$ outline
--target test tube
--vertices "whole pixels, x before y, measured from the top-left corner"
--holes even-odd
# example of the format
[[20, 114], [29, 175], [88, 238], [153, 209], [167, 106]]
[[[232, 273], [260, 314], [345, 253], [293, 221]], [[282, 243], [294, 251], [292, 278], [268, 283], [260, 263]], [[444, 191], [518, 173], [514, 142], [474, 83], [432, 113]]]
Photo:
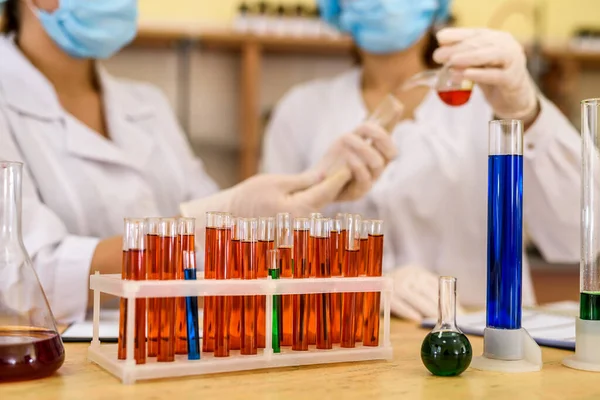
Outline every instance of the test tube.
[[[268, 251], [274, 249], [275, 243], [275, 217], [260, 217], [258, 220], [258, 234], [257, 257], [257, 278], [267, 278], [270, 266], [268, 256]], [[266, 296], [262, 295], [257, 296], [257, 344], [259, 348], [264, 348], [266, 343]]]
[[[146, 280], [146, 251], [145, 228], [145, 223], [144, 219], [130, 219], [130, 233], [128, 237], [128, 263], [131, 273], [132, 280]], [[135, 301], [135, 335], [134, 340], [136, 364], [145, 364], [146, 360], [146, 298], [137, 298]]]
[[[184, 253], [195, 255], [195, 218], [178, 218], [178, 232], [176, 244], [176, 279], [181, 280], [185, 280], [185, 275], [183, 261]], [[188, 349], [187, 336], [187, 302], [185, 297], [176, 298], [176, 339], [175, 350], [176, 354], [187, 354]]]
[[[243, 300], [243, 296], [231, 296], [231, 315], [229, 327], [229, 344], [231, 350], [240, 350], [241, 344], [241, 316]], [[240, 218], [234, 217], [232, 220], [232, 240], [230, 250], [229, 267], [230, 279], [241, 279], [242, 275], [241, 270], [241, 242], [239, 232], [239, 224]]]
[[[310, 277], [308, 258], [308, 243], [310, 228], [310, 220], [307, 218], [294, 218], [293, 225], [293, 233], [294, 239], [293, 243], [294, 279], [302, 279]], [[292, 350], [301, 351], [308, 351], [308, 346], [309, 298], [309, 295], [303, 294], [296, 294], [293, 298], [293, 337]]]
[[[316, 218], [311, 227], [311, 235], [315, 237], [315, 244], [312, 262], [315, 268], [317, 278], [331, 278], [330, 253], [330, 234], [331, 220], [328, 218]], [[316, 303], [316, 344], [318, 349], [332, 349], [331, 326], [331, 293], [318, 293]]]
[[[358, 276], [367, 276], [368, 252], [368, 236], [370, 220], [363, 220], [361, 223], [360, 237], [359, 242], [359, 252], [360, 254], [359, 259]], [[363, 341], [364, 305], [364, 292], [356, 293], [356, 311], [355, 334], [355, 340], [361, 342]]]
[[522, 218], [523, 186], [522, 129], [522, 120], [497, 120], [489, 123], [488, 193], [488, 250], [487, 327], [501, 329], [521, 329], [522, 269]]
[[[345, 218], [347, 230], [346, 241], [343, 245], [345, 249], [343, 275], [345, 277], [357, 277], [360, 260], [360, 235], [362, 224], [362, 217], [358, 214], [348, 214]], [[342, 312], [341, 347], [351, 348], [355, 347], [356, 319], [356, 293], [344, 293], [342, 303]]]
[[[216, 280], [223, 280], [227, 279], [229, 274], [228, 271], [232, 232], [231, 214], [226, 213], [220, 213], [217, 218], [216, 253]], [[215, 346], [214, 353], [215, 357], [229, 357], [229, 327], [231, 312], [231, 306], [232, 296], [217, 296], [216, 300], [215, 309], [216, 320], [215, 327]]]
[[[218, 212], [206, 212], [205, 239], [205, 266], [204, 279], [216, 279], [216, 254], [217, 220]], [[216, 313], [216, 300], [215, 296], [204, 296], [202, 352], [214, 352]]]
[[[118, 359], [122, 360], [126, 360], [126, 353], [127, 331], [126, 327], [127, 315], [127, 299], [121, 297], [120, 302], [120, 316], [119, 325], [118, 348]], [[127, 280], [132, 278], [129, 264], [128, 249], [130, 230], [130, 219], [126, 218], [124, 221], [124, 230], [122, 240], [122, 271], [121, 276], [122, 280]]]
[[[272, 340], [272, 348], [274, 353], [280, 353], [280, 337], [279, 333], [280, 329], [280, 325], [279, 321], [281, 314], [281, 295], [273, 295], [272, 308], [272, 324], [271, 328]], [[279, 266], [279, 250], [274, 249], [268, 251], [269, 269], [269, 276], [273, 279], [280, 279]]]
[[[380, 292], [366, 292], [364, 298], [364, 319], [363, 346], [379, 346], [379, 340], [380, 304]], [[383, 241], [384, 237], [383, 232], [383, 221], [379, 220], [371, 220], [369, 224], [368, 245], [367, 276], [377, 277], [382, 275]]]
[[[160, 258], [159, 233], [159, 226], [160, 218], [146, 218], [145, 223], [146, 230], [147, 262], [147, 278], [150, 280], [160, 280]], [[158, 298], [149, 298], [147, 304], [148, 308], [147, 321], [148, 348], [147, 349], [148, 357], [156, 357], [158, 354], [158, 342], [160, 319], [160, 310], [161, 300]]]
[[[313, 262], [313, 257], [316, 239], [313, 235], [313, 226], [315, 219], [324, 217], [321, 213], [312, 213], [309, 215], [310, 221], [310, 228], [308, 244], [309, 277], [313, 278], [316, 277], [316, 268]], [[317, 294], [309, 294], [309, 327], [308, 338], [309, 344], [313, 345], [316, 344], [316, 304]]]
[[[175, 256], [176, 252], [177, 220], [174, 218], [162, 218], [159, 224], [159, 235], [161, 259], [160, 262], [161, 280], [174, 280], [176, 277], [176, 261]], [[175, 346], [175, 298], [171, 297], [161, 299], [159, 341], [157, 361], [162, 362], [174, 362]]]
[[[276, 246], [279, 251], [280, 267], [280, 274], [281, 278], [293, 278], [292, 258], [293, 242], [293, 237], [291, 223], [291, 217], [289, 213], [278, 213], [276, 221]], [[281, 344], [284, 346], [292, 346], [293, 340], [293, 295], [282, 295], [282, 331]]]
[[[600, 257], [600, 235], [598, 230], [600, 213], [600, 197], [595, 189], [598, 178], [598, 168], [600, 140], [600, 126], [598, 122], [598, 109], [600, 105], [600, 99], [588, 99], [581, 102], [581, 113], [582, 159], [582, 183], [581, 187], [582, 209], [581, 215], [587, 217], [582, 219], [581, 228], [582, 247], [580, 279], [580, 320], [600, 321]], [[577, 331], [588, 332], [593, 325], [586, 323], [578, 323]], [[582, 341], [578, 339], [578, 346], [584, 347]]]
[[[346, 245], [348, 233], [347, 219], [350, 214], [344, 213], [338, 213], [332, 223], [333, 229], [337, 229], [338, 235], [331, 234], [331, 268], [332, 276], [337, 277], [343, 276], [343, 266], [345, 257]], [[332, 293], [332, 339], [333, 343], [340, 343], [341, 338], [342, 316], [342, 293]], [[332, 243], [335, 241], [335, 245]]]
[[[252, 279], [256, 279], [257, 261], [257, 219], [253, 218], [243, 218], [240, 222], [240, 226], [242, 245], [242, 279], [247, 280]], [[257, 354], [256, 315], [256, 295], [245, 295], [243, 301], [242, 324], [242, 333], [241, 354], [246, 355], [252, 355]]]
[[[180, 218], [178, 222], [178, 229], [181, 245], [181, 249], [180, 258], [185, 280], [196, 280], [196, 263], [195, 240], [195, 218]], [[198, 313], [198, 300], [197, 296], [190, 296], [185, 298], [185, 315], [186, 321], [185, 325], [186, 333], [186, 352], [189, 360], [195, 360], [200, 359], [199, 338]]]

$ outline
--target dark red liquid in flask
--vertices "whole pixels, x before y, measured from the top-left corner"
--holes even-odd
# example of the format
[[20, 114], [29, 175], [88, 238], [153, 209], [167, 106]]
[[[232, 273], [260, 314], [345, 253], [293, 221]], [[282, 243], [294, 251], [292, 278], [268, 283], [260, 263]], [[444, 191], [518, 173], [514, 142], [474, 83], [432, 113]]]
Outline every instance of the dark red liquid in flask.
[[448, 105], [453, 106], [460, 106], [466, 104], [470, 98], [471, 94], [471, 89], [460, 89], [458, 90], [437, 91], [438, 95], [442, 101]]

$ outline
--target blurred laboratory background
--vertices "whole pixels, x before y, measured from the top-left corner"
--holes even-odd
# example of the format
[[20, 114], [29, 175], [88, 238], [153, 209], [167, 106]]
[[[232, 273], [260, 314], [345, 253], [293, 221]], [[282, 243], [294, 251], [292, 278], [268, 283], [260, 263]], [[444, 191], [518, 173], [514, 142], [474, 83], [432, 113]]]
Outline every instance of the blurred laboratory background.
[[[275, 0], [268, 2], [229, 0], [141, 0], [140, 31], [135, 42], [105, 64], [116, 75], [149, 81], [161, 87], [170, 99], [195, 150], [203, 159], [209, 172], [223, 188], [255, 173], [258, 168], [263, 130], [271, 109], [285, 92], [296, 84], [320, 77], [329, 77], [346, 70], [353, 62], [351, 41], [320, 21], [314, 0]], [[527, 48], [530, 70], [542, 91], [579, 127], [579, 100], [600, 95], [600, 2], [596, 0], [490, 0], [483, 2], [476, 0], [454, 0], [451, 5], [454, 24], [458, 26], [475, 26], [506, 30], [516, 36]], [[535, 284], [547, 288], [537, 296], [541, 302], [564, 299], [564, 289], [576, 294], [578, 270], [572, 266], [550, 265], [540, 262], [532, 262]]]

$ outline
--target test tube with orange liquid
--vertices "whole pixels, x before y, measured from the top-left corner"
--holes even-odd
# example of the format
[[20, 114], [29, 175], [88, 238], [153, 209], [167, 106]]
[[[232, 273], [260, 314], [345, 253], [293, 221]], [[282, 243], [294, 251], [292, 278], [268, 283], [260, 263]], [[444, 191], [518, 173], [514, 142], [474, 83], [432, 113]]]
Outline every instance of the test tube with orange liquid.
[[[127, 299], [121, 297], [120, 302], [119, 336], [118, 334], [118, 360], [126, 360], [126, 352], [127, 332], [126, 328], [127, 314]], [[130, 219], [126, 218], [124, 221], [124, 228], [122, 244], [122, 268], [121, 279], [125, 280], [132, 279], [131, 270], [129, 264], [128, 247], [130, 232]]]
[[[293, 223], [293, 253], [294, 269], [293, 273], [294, 279], [302, 279], [310, 277], [308, 258], [308, 244], [310, 229], [310, 220], [307, 218], [294, 218]], [[293, 338], [292, 349], [298, 351], [307, 351], [309, 342], [308, 337], [309, 309], [309, 295], [305, 294], [297, 294], [293, 296]]]
[[[220, 213], [217, 217], [217, 227], [215, 260], [216, 268], [216, 280], [222, 280], [228, 279], [228, 272], [230, 251], [232, 236], [232, 216], [227, 213]], [[215, 316], [216, 320], [215, 327], [215, 344], [214, 353], [215, 357], [228, 357], [230, 352], [229, 341], [229, 327], [231, 312], [231, 304], [232, 296], [217, 296], [215, 303]]]
[[[269, 271], [269, 266], [268, 252], [274, 249], [275, 243], [275, 218], [271, 217], [260, 217], [258, 220], [258, 233], [257, 256], [257, 278], [267, 278]], [[259, 348], [264, 348], [266, 343], [266, 334], [268, 334], [268, 330], [266, 330], [266, 296], [257, 296], [257, 339]]]
[[[160, 258], [159, 233], [159, 226], [160, 218], [146, 218], [145, 222], [146, 232], [146, 240], [147, 254], [146, 258], [147, 280], [160, 280]], [[148, 337], [147, 348], [147, 353], [148, 357], [156, 357], [158, 354], [158, 342], [160, 318], [160, 308], [161, 300], [158, 298], [149, 298], [147, 302], [148, 311], [147, 316], [147, 333]]]
[[[216, 248], [217, 226], [217, 220], [218, 212], [206, 212], [205, 235], [205, 265], [204, 279], [216, 279]], [[216, 300], [215, 296], [204, 296], [203, 317], [202, 352], [213, 352], [215, 343], [215, 325], [216, 321], [215, 308]]]
[[[344, 258], [343, 277], [358, 277], [358, 271], [360, 260], [360, 232], [362, 225], [362, 219], [360, 215], [356, 214], [349, 214], [345, 216], [345, 224], [347, 228], [346, 243], [342, 245], [345, 247]], [[355, 347], [356, 301], [356, 293], [343, 293], [342, 298], [342, 314], [341, 347], [350, 348]]]
[[[309, 272], [309, 276], [312, 278], [316, 277], [316, 269], [313, 263], [313, 256], [316, 242], [316, 238], [313, 235], [313, 225], [315, 220], [324, 216], [320, 213], [312, 213], [309, 215], [310, 221], [310, 228], [308, 242], [308, 252]], [[316, 304], [317, 294], [309, 294], [309, 321], [308, 340], [310, 345], [316, 344]]]
[[[162, 218], [159, 224], [160, 262], [161, 280], [175, 280], [176, 276], [176, 253], [177, 221], [175, 218]], [[159, 341], [157, 361], [162, 362], [170, 362], [174, 361], [175, 349], [175, 298], [170, 297], [168, 298], [161, 298]]]
[[[229, 267], [229, 279], [237, 280], [242, 278], [241, 264], [241, 238], [239, 234], [239, 222], [242, 218], [234, 217], [232, 219], [232, 238], [230, 250]], [[229, 327], [229, 345], [231, 350], [240, 350], [241, 344], [241, 316], [243, 300], [243, 296], [231, 296], [231, 313]]]
[[[316, 218], [311, 227], [311, 234], [315, 239], [315, 245], [313, 254], [312, 264], [315, 269], [317, 278], [331, 278], [330, 253], [330, 234], [331, 220], [328, 218]], [[317, 349], [332, 349], [331, 326], [331, 293], [320, 293], [316, 295], [316, 343]]]
[[[361, 224], [359, 247], [359, 257], [358, 276], [367, 276], [368, 251], [368, 236], [370, 220], [363, 220]], [[356, 293], [356, 311], [355, 334], [355, 340], [362, 343], [363, 337], [363, 332], [364, 328], [363, 324], [364, 320], [364, 310], [363, 308], [364, 292]]]
[[[276, 246], [279, 251], [280, 267], [280, 277], [283, 279], [288, 279], [293, 277], [292, 253], [293, 247], [293, 239], [291, 223], [291, 215], [288, 213], [278, 213], [276, 220]], [[282, 310], [281, 323], [282, 327], [281, 344], [284, 346], [292, 346], [293, 338], [293, 295], [282, 295]]]
[[[364, 318], [363, 345], [368, 346], [379, 346], [380, 304], [380, 292], [369, 292], [365, 293], [364, 304]], [[383, 221], [379, 220], [371, 220], [369, 224], [367, 275], [374, 277], [382, 275], [383, 243], [384, 236], [383, 233]]]
[[[247, 280], [256, 279], [257, 261], [257, 219], [253, 218], [243, 218], [240, 222], [240, 226], [242, 254], [242, 279]], [[247, 295], [243, 297], [243, 307], [241, 323], [242, 328], [241, 337], [241, 354], [246, 355], [252, 355], [257, 354], [256, 303], [256, 295]]]
[[[128, 263], [131, 273], [132, 280], [146, 280], [146, 250], [145, 221], [142, 219], [132, 219], [130, 226], [130, 234], [128, 238]], [[135, 321], [134, 352], [136, 364], [145, 364], [146, 360], [146, 298], [139, 298], [135, 300]]]
[[[347, 234], [346, 217], [350, 214], [342, 213], [338, 213], [332, 223], [332, 228], [330, 237], [331, 245], [331, 272], [333, 277], [341, 277], [343, 269]], [[342, 293], [332, 293], [332, 308], [331, 312], [332, 318], [332, 339], [333, 343], [340, 343], [342, 322], [341, 318], [342, 314], [341, 310], [342, 306]]]

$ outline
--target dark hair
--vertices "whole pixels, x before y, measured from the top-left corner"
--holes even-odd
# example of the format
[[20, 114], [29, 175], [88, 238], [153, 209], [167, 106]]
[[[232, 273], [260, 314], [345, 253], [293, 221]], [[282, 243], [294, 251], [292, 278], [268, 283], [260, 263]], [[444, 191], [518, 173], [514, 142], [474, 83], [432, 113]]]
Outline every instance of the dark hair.
[[6, 34], [14, 32], [18, 33], [20, 28], [19, 23], [18, 9], [19, 5], [19, 0], [7, 0], [4, 5], [0, 27], [0, 33]]

